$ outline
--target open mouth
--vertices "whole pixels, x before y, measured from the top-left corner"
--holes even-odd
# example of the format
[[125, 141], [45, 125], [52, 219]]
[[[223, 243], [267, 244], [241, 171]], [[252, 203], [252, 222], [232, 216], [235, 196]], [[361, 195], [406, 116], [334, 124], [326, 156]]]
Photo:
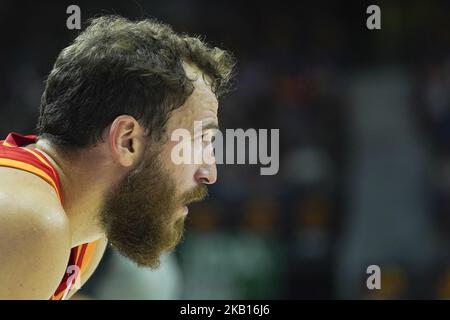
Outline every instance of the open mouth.
[[204, 200], [205, 196], [197, 196], [199, 197], [194, 197], [185, 202], [184, 205], [187, 206], [193, 203], [202, 202], [200, 201]]
[[206, 188], [201, 189], [197, 188], [199, 189], [193, 190], [197, 192], [192, 192], [186, 196], [182, 198], [182, 203], [183, 215], [187, 215], [189, 211], [188, 206], [189, 205], [193, 203], [200, 202], [206, 198], [208, 194]]

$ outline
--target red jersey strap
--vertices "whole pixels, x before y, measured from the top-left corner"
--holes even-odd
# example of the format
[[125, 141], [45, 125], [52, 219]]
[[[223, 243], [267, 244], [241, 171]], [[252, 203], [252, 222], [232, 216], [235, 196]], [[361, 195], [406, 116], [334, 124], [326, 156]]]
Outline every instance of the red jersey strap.
[[7, 137], [5, 140], [0, 141], [0, 143], [2, 143], [2, 141], [5, 146], [16, 146], [14, 147], [35, 143], [37, 139], [37, 135], [26, 135], [26, 136], [13, 132], [11, 132]]
[[61, 190], [60, 179], [58, 174], [49, 161], [38, 149], [29, 149], [21, 147], [30, 144], [35, 143], [38, 137], [31, 135], [25, 136], [15, 133], [10, 133], [5, 140], [0, 141], [0, 166], [10, 167], [23, 170], [34, 174], [40, 177], [50, 184], [55, 190], [59, 198], [61, 203], [63, 202]]
[[[50, 184], [55, 190], [59, 198], [61, 203], [63, 203], [60, 180], [59, 175], [45, 155], [37, 149], [22, 147], [37, 142], [37, 136], [33, 135], [22, 135], [14, 132], [9, 134], [5, 140], [0, 140], [0, 166], [9, 167], [26, 171], [36, 175], [40, 177]], [[73, 288], [80, 288], [76, 285], [80, 283], [80, 278], [88, 267], [92, 259], [97, 242], [88, 243], [72, 248], [71, 251], [66, 272], [57, 289], [50, 299], [55, 300], [65, 299]]]
[[72, 248], [69, 260], [67, 269], [65, 274], [57, 289], [50, 299], [51, 300], [65, 300], [68, 296], [71, 290], [75, 289], [79, 289], [81, 286], [81, 277], [85, 272], [91, 261], [94, 254], [97, 242], [96, 241], [89, 243], [83, 244], [74, 248]]

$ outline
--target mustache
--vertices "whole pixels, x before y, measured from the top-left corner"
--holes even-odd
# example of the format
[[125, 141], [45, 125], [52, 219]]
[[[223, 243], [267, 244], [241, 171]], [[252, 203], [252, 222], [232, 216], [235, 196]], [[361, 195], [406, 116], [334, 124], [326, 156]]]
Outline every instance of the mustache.
[[202, 184], [184, 193], [181, 198], [181, 202], [185, 205], [187, 205], [191, 203], [198, 202], [204, 200], [208, 195], [208, 188], [204, 185]]

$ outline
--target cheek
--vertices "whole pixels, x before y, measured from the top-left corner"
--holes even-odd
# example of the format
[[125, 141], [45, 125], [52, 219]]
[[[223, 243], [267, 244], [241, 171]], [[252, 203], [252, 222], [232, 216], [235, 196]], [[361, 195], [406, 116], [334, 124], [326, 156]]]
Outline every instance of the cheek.
[[[197, 169], [198, 165], [194, 164], [176, 164], [172, 161], [171, 156], [172, 149], [177, 145], [177, 142], [171, 142], [162, 148], [161, 156], [166, 169], [174, 180], [176, 184], [177, 190], [180, 194], [181, 193], [191, 188], [195, 185], [194, 175]], [[198, 151], [194, 149], [194, 152], [198, 152]], [[199, 152], [201, 153], [201, 149]]]
[[196, 166], [194, 165], [188, 165], [183, 164], [179, 165], [173, 165], [173, 169], [172, 174], [176, 182], [177, 188], [180, 193], [184, 192], [189, 189], [193, 187], [195, 184], [194, 176], [196, 168]]

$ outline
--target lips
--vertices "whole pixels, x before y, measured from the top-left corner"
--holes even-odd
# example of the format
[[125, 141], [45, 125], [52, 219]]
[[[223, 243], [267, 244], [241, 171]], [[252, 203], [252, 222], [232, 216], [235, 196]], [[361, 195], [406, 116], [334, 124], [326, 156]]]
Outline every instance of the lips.
[[203, 200], [202, 198], [193, 198], [195, 199], [191, 199], [183, 203], [183, 206], [186, 207], [191, 204], [194, 203], [199, 202]]

